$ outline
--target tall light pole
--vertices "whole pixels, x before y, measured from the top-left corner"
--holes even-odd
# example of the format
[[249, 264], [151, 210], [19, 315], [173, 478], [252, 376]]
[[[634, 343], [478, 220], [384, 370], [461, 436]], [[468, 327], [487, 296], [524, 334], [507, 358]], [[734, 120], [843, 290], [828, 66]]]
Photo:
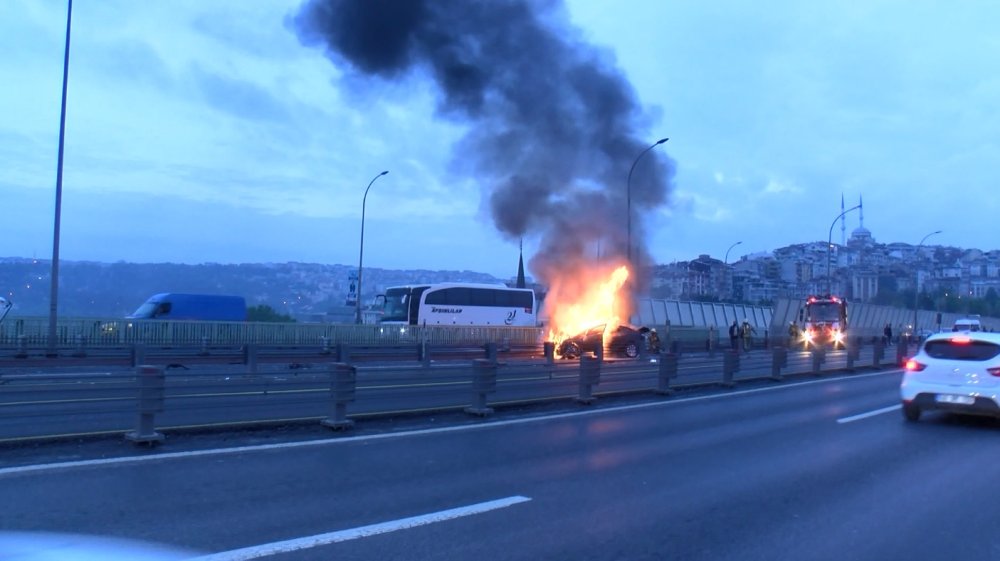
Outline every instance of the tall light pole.
[[727, 249], [724, 260], [724, 264], [728, 265], [728, 257], [730, 250], [737, 246], [738, 245], [742, 244], [742, 241], [738, 241], [734, 243]]
[[362, 271], [363, 263], [364, 233], [365, 210], [367, 195], [373, 183], [380, 177], [388, 174], [388, 171], [383, 171], [374, 177], [368, 185], [365, 191], [363, 199], [361, 227], [360, 243], [359, 262], [356, 301], [356, 313], [355, 324], [362, 324], [361, 307]]
[[68, 4], [64, 58], [60, 123], [58, 146], [56, 189], [54, 220], [53, 249], [51, 268], [51, 284], [47, 350], [49, 356], [57, 356], [57, 323], [60, 230], [64, 145], [70, 44], [72, 12], [72, 0], [68, 0]]
[[636, 165], [644, 155], [657, 146], [667, 142], [670, 138], [662, 138], [643, 150], [634, 160], [629, 172], [627, 180], [627, 257], [630, 266], [632, 262], [631, 224], [631, 177]]
[[[918, 303], [919, 268], [915, 268], [914, 305], [913, 325], [912, 330], [913, 336], [917, 336], [917, 325]], [[942, 230], [937, 230], [926, 235], [922, 238], [916, 249], [915, 255], [919, 260], [919, 252], [921, 247], [926, 239], [933, 235], [942, 233]]]
[[[729, 277], [728, 262], [728, 257], [729, 253], [732, 249], [738, 245], [742, 244], [742, 241], [737, 241], [730, 246], [727, 250], [725, 254], [724, 261], [724, 271], [726, 276]], [[732, 290], [732, 283], [728, 281], [727, 277], [726, 288], [730, 288], [730, 292], [728, 296], [731, 297], [733, 296], [734, 290]]]
[[831, 257], [832, 235], [832, 231], [835, 223], [848, 213], [861, 207], [860, 204], [842, 212], [835, 218], [830, 227], [828, 236], [827, 255], [827, 264], [826, 271], [828, 282], [828, 288], [827, 293], [832, 295], [832, 277], [830, 276], [831, 272]]

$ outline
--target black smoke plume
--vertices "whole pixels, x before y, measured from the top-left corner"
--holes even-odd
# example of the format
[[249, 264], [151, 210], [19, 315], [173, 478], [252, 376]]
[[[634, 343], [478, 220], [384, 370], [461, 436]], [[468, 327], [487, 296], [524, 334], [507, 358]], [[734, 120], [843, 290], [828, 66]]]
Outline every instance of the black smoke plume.
[[[616, 67], [612, 56], [584, 42], [570, 23], [560, 0], [307, 0], [290, 20], [303, 44], [323, 47], [331, 60], [346, 71], [392, 81], [422, 75], [433, 79], [440, 92], [438, 111], [441, 116], [469, 124], [468, 132], [456, 149], [472, 164], [468, 171], [483, 185], [496, 227], [510, 240], [532, 235], [541, 241], [539, 253], [530, 261], [530, 268], [545, 281], [596, 261], [599, 250], [606, 262], [624, 263], [627, 251], [627, 176], [634, 159], [656, 139], [647, 132], [649, 123], [631, 86]], [[660, 147], [640, 160], [631, 182], [633, 260], [649, 265], [642, 220], [644, 212], [665, 204], [674, 166]]]

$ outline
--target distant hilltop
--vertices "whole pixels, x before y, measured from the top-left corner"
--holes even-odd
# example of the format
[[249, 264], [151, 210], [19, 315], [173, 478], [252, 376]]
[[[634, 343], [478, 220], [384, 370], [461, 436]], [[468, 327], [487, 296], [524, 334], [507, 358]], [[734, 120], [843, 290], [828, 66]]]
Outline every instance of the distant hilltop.
[[[194, 265], [166, 263], [146, 264], [120, 262], [112, 263], [60, 260], [59, 307], [60, 316], [79, 317], [122, 317], [132, 312], [152, 294], [163, 292], [229, 294], [245, 296], [249, 306], [267, 305], [279, 312], [301, 318], [326, 314], [344, 307], [356, 266], [297, 263], [222, 264], [208, 263]], [[10, 316], [45, 316], [49, 310], [51, 260], [9, 257], [0, 259], [0, 293], [15, 303]], [[367, 302], [390, 286], [427, 282], [460, 282], [503, 283], [511, 279], [499, 279], [489, 274], [467, 271], [392, 270], [365, 267], [362, 288], [362, 301]]]

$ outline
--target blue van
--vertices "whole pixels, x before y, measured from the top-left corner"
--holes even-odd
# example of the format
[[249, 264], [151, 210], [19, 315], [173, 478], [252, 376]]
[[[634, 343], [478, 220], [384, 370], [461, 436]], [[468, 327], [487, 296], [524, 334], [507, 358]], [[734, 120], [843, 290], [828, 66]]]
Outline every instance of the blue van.
[[240, 296], [197, 294], [161, 293], [152, 296], [126, 319], [189, 320], [216, 321], [247, 321], [247, 309], [245, 299]]

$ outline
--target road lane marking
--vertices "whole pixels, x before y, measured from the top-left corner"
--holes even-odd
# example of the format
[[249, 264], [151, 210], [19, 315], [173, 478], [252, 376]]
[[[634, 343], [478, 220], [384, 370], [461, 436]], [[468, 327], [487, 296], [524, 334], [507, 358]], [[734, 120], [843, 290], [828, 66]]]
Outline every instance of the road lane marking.
[[467, 516], [476, 515], [530, 501], [529, 497], [513, 496], [505, 498], [431, 513], [322, 534], [236, 549], [194, 558], [190, 561], [244, 561], [318, 547], [417, 527]]
[[497, 421], [387, 433], [268, 444], [264, 444], [148, 455], [73, 461], [0, 468], [0, 477], [70, 469], [143, 463], [156, 461], [224, 455], [319, 446], [336, 445], [446, 433], [491, 429], [517, 425], [646, 409], [751, 395], [768, 392], [793, 389], [813, 385], [856, 380], [894, 374], [898, 371], [880, 371], [864, 374], [856, 374], [831, 378], [805, 381], [791, 384], [757, 388], [629, 405]]
[[21, 401], [19, 402], [4, 402], [0, 403], [0, 407], [34, 405], [47, 405], [73, 403], [86, 403], [116, 401], [124, 401], [135, 402], [135, 396], [128, 396], [124, 397], [111, 397], [89, 398], [80, 398], [53, 400]]
[[899, 404], [894, 405], [868, 412], [852, 416], [837, 419], [837, 423], [840, 424], [848, 423], [860, 420], [898, 410], [902, 407]]

